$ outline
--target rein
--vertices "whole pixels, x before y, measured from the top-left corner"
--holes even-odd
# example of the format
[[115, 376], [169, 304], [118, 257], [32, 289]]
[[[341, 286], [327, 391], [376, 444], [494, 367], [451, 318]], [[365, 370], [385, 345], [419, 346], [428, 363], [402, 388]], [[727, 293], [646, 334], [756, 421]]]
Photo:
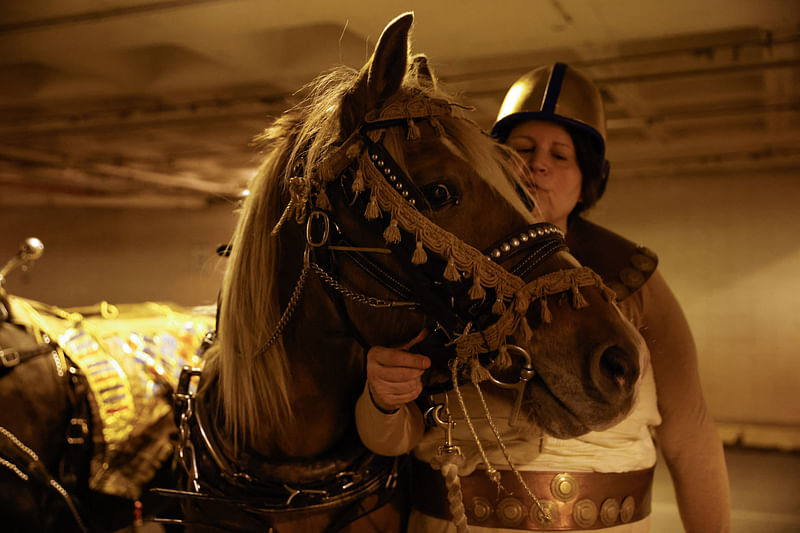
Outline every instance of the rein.
[[[584, 267], [551, 273], [526, 283], [523, 279], [551, 255], [565, 248], [563, 233], [551, 224], [536, 224], [514, 233], [486, 251], [477, 250], [425, 217], [419, 209], [428, 205], [425, 197], [379, 141], [384, 129], [405, 124], [408, 128], [408, 139], [420, 138], [416, 121], [428, 120], [437, 132], [442, 130], [437, 118], [451, 114], [451, 105], [443, 101], [412, 95], [396, 99], [379, 110], [369, 113], [362, 128], [352, 134], [319, 164], [309, 169], [297, 164], [297, 175], [289, 179], [290, 200], [272, 233], [276, 234], [290, 217], [307, 226], [306, 265], [312, 264], [310, 249], [325, 249], [330, 253], [343, 252], [382, 251], [328, 243], [330, 232], [324, 229], [330, 225], [328, 213], [332, 208], [328, 195], [328, 184], [339, 180], [344, 190], [346, 181], [353, 195], [352, 208], [363, 207], [363, 217], [368, 221], [375, 221], [387, 214], [390, 222], [381, 234], [385, 242], [402, 264], [413, 293], [421, 302], [392, 302], [380, 300], [387, 307], [403, 306], [424, 309], [452, 341], [460, 366], [487, 379], [487, 373], [478, 360], [478, 354], [499, 351], [505, 361], [506, 338], [519, 330], [528, 339], [530, 334], [525, 316], [531, 302], [540, 300], [542, 321], [548, 322], [551, 318], [546, 302], [546, 296], [572, 290], [574, 306], [583, 308], [586, 304], [579, 291], [581, 287], [594, 286], [602, 289], [608, 299], [613, 296], [595, 273]], [[491, 294], [494, 302], [491, 308], [491, 316], [463, 317], [467, 314], [450, 303], [458, 291], [443, 294], [434, 288], [432, 277], [442, 277], [445, 283], [464, 284], [471, 276], [472, 282], [467, 294], [469, 302], [481, 304]], [[427, 263], [429, 251], [446, 263], [441, 274], [423, 275], [418, 267]], [[382, 277], [357, 262], [362, 269], [386, 288], [397, 294], [396, 288], [383, 282]], [[315, 240], [311, 237], [315, 221], [324, 217], [322, 236]], [[522, 254], [522, 259], [509, 271], [499, 264]], [[414, 245], [410, 260], [402, 245], [413, 240]], [[340, 283], [335, 289], [341, 294], [352, 297]], [[476, 319], [489, 325], [474, 328]], [[325, 270], [318, 263], [315, 271]], [[361, 298], [365, 303], [370, 297]]]
[[[271, 233], [275, 236], [289, 219], [305, 226], [305, 249], [301, 273], [277, 325], [259, 352], [263, 353], [279, 338], [296, 309], [309, 275], [316, 274], [358, 340], [364, 344], [345, 308], [343, 298], [376, 308], [422, 310], [437, 323], [445, 348], [455, 354], [450, 364], [456, 391], [459, 373], [474, 383], [489, 379], [498, 386], [517, 390], [516, 412], [521, 402], [523, 388], [533, 375], [529, 354], [522, 348], [507, 343], [509, 337], [521, 333], [526, 340], [531, 334], [526, 317], [529, 306], [538, 299], [543, 322], [551, 321], [546, 297], [571, 290], [575, 307], [586, 306], [579, 289], [590, 286], [602, 288], [607, 298], [614, 298], [592, 270], [581, 268], [552, 272], [527, 283], [524, 279], [553, 254], [566, 249], [563, 233], [553, 225], [542, 223], [521, 228], [482, 252], [428, 219], [423, 213], [432, 209], [425, 196], [382, 143], [385, 129], [406, 125], [408, 140], [421, 138], [416, 122], [426, 120], [439, 134], [443, 131], [437, 118], [451, 115], [451, 103], [414, 94], [390, 101], [379, 111], [368, 112], [363, 125], [315, 165], [295, 164], [288, 182], [289, 201]], [[190, 491], [173, 491], [170, 495], [212, 500], [218, 503], [236, 505], [251, 513], [269, 515], [274, 512], [301, 512], [315, 509], [314, 488], [298, 493], [312, 498], [297, 507], [296, 491], [285, 485], [278, 488], [278, 501], [251, 498], [256, 487], [249, 473], [232, 469], [212, 441], [209, 429], [198, 415], [193, 393], [187, 391], [192, 369], [184, 369], [175, 412], [180, 430], [179, 457], [189, 477]], [[340, 231], [329, 196], [338, 194], [341, 189], [345, 205], [368, 222], [385, 246], [360, 246]], [[364, 294], [348, 287], [339, 279], [336, 255], [345, 256], [397, 299], [386, 299]], [[214, 463], [215, 476], [233, 489], [249, 487], [241, 498], [227, 499], [200, 492], [198, 459], [202, 456]], [[493, 378], [477, 356], [496, 352], [495, 366], [511, 365], [509, 351], [518, 352], [526, 361], [518, 383], [503, 383]], [[391, 254], [401, 264], [402, 278], [369, 256], [373, 254]], [[370, 493], [363, 484], [364, 492], [343, 490], [340, 499], [324, 497], [328, 508]], [[385, 228], [377, 226], [381, 217], [390, 220]], [[388, 474], [384, 488], [396, 477]], [[509, 270], [501, 265], [516, 260]]]
[[[272, 233], [276, 234], [291, 215], [298, 224], [306, 223], [306, 250], [302, 280], [310, 263], [310, 249], [326, 248], [329, 232], [325, 230], [319, 242], [311, 239], [313, 219], [324, 216], [328, 226], [326, 212], [333, 211], [328, 194], [328, 184], [338, 180], [346, 192], [348, 183], [354, 198], [347, 204], [353, 209], [363, 209], [363, 217], [371, 223], [388, 214], [389, 223], [382, 232], [383, 240], [401, 264], [413, 294], [420, 300], [420, 307], [433, 318], [455, 352], [449, 363], [451, 379], [471, 433], [487, 467], [487, 474], [501, 491], [500, 474], [488, 460], [465, 406], [458, 387], [459, 377], [466, 375], [476, 388], [489, 424], [502, 450], [507, 463], [544, 517], [551, 517], [525, 482], [511, 460], [478, 384], [486, 379], [503, 388], [516, 389], [516, 398], [508, 421], [513, 423], [520, 410], [525, 386], [534, 374], [530, 356], [525, 349], [507, 342], [512, 335], [519, 334], [527, 341], [532, 335], [526, 316], [530, 305], [537, 300], [540, 306], [540, 319], [546, 324], [553, 319], [547, 305], [548, 296], [570, 291], [575, 309], [589, 305], [580, 292], [580, 287], [598, 287], [610, 303], [615, 296], [596, 273], [585, 267], [551, 272], [526, 283], [525, 278], [548, 258], [566, 247], [563, 232], [551, 224], [536, 224], [515, 232], [484, 251], [477, 250], [423, 215], [421, 208], [431, 209], [424, 195], [382, 144], [384, 128], [407, 124], [407, 141], [421, 137], [415, 121], [427, 120], [439, 136], [442, 129], [437, 117], [450, 114], [450, 105], [439, 100], [411, 95], [396, 99], [377, 113], [371, 112], [363, 125], [317, 166], [289, 179], [290, 200]], [[450, 491], [460, 494], [457, 472], [463, 457], [449, 439], [452, 420], [448, 412], [439, 425], [445, 429], [446, 440], [437, 459]], [[493, 364], [501, 370], [511, 365], [510, 349], [519, 352], [524, 360], [518, 383], [505, 383], [496, 380], [478, 358], [480, 354], [498, 352]], [[441, 272], [432, 272], [428, 252], [446, 264]], [[356, 264], [388, 290], [393, 290], [368, 268]], [[522, 258], [508, 271], [501, 265], [514, 257]], [[364, 249], [328, 246], [328, 251], [362, 251]], [[459, 497], [451, 503], [454, 516], [459, 508], [463, 512]], [[466, 308], [456, 306], [456, 299], [468, 301]], [[343, 295], [348, 294], [338, 282], [334, 289]], [[472, 285], [463, 295], [469, 277]], [[490, 308], [484, 302], [494, 300]]]

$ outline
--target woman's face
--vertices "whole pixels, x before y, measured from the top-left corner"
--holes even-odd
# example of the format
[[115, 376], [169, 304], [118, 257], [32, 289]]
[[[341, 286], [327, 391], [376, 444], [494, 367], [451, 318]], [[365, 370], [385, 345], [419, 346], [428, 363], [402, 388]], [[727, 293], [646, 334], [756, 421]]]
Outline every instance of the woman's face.
[[582, 177], [576, 156], [574, 145], [571, 137], [564, 127], [551, 122], [533, 120], [519, 123], [510, 132], [506, 144], [517, 151], [527, 163], [530, 173], [523, 173], [523, 180], [535, 199], [537, 210], [544, 220], [558, 226], [566, 232], [567, 217], [580, 199], [582, 182]]

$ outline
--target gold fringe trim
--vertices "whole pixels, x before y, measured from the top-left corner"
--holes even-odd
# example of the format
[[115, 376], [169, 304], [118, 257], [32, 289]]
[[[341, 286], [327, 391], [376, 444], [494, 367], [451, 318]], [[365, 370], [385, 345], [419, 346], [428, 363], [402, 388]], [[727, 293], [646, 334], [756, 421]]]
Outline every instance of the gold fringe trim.
[[418, 237], [416, 241], [416, 246], [412, 256], [412, 263], [418, 265], [423, 264], [427, 262], [427, 255], [424, 249], [423, 245], [422, 240]]
[[407, 133], [406, 140], [412, 141], [421, 139], [421, 134], [419, 129], [417, 125], [415, 124], [413, 119], [407, 119]]
[[383, 234], [384, 239], [387, 244], [396, 244], [401, 242], [401, 236], [397, 220], [393, 216], [388, 227], [385, 230]]

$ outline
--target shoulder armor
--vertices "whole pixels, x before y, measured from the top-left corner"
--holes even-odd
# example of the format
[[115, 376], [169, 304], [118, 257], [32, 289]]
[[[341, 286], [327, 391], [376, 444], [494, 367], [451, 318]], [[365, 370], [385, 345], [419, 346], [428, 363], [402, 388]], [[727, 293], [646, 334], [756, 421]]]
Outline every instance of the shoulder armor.
[[570, 225], [566, 237], [566, 243], [574, 257], [583, 265], [591, 268], [601, 276], [608, 287], [615, 291], [618, 301], [622, 301], [637, 291], [649, 278], [655, 270], [658, 263], [658, 256], [648, 248], [637, 244], [611, 231], [578, 216]]

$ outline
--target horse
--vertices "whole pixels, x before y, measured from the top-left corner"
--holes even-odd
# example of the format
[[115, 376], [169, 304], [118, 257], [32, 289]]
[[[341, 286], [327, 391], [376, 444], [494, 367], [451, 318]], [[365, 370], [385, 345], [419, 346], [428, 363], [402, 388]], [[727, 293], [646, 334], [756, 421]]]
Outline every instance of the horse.
[[200, 369], [184, 369], [176, 395], [176, 422], [179, 428], [178, 463], [183, 477], [180, 488], [159, 492], [183, 500], [184, 517], [177, 521], [194, 531], [398, 531], [403, 529], [402, 459], [376, 456], [363, 447], [354, 428], [354, 406], [365, 385], [365, 352], [372, 345], [400, 345], [427, 327], [429, 341], [414, 348], [434, 359], [424, 383], [431, 389], [471, 382], [498, 389], [513, 399], [516, 416], [526, 416], [552, 435], [566, 438], [611, 425], [631, 408], [642, 363], [641, 340], [613, 303], [613, 294], [595, 273], [579, 264], [567, 251], [559, 228], [533, 219], [530, 199], [517, 182], [517, 158], [468, 119], [465, 109], [438, 84], [425, 56], [409, 54], [409, 36], [414, 14], [407, 13], [388, 23], [363, 69], [336, 67], [305, 87], [303, 101], [277, 118], [261, 136], [265, 156], [241, 207], [220, 294], [218, 328]]
[[149, 486], [173, 485], [173, 446], [177, 433], [173, 423], [172, 397], [182, 366], [199, 364], [198, 353], [205, 335], [214, 328], [214, 314], [206, 310], [153, 302], [113, 305], [105, 303], [83, 308], [62, 308], [8, 294], [2, 285], [11, 269], [35, 261], [43, 250], [42, 242], [30, 238], [0, 272], [0, 405], [5, 406], [0, 411], [0, 510], [3, 532], [59, 532], [116, 531], [150, 515], [173, 512], [148, 493]]

